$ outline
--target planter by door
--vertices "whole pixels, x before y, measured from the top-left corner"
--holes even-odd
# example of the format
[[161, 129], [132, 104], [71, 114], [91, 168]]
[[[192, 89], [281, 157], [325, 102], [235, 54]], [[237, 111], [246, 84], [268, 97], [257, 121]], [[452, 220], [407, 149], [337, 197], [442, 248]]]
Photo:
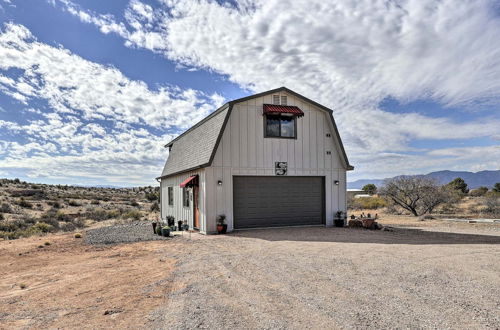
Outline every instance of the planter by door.
[[218, 224], [217, 226], [217, 230], [218, 234], [225, 234], [227, 231], [227, 224]]
[[344, 227], [344, 219], [340, 219], [336, 218], [338, 219], [334, 219], [334, 226], [337, 227]]
[[170, 233], [170, 229], [164, 228], [163, 227], [161, 231], [162, 235], [162, 236], [167, 237], [169, 237]]

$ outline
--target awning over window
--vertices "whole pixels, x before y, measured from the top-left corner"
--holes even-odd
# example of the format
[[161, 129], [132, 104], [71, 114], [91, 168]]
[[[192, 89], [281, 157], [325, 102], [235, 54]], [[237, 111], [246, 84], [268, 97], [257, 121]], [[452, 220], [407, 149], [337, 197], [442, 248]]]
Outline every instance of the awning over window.
[[193, 186], [198, 185], [198, 175], [193, 175], [195, 176], [191, 176], [184, 180], [180, 185], [180, 187], [191, 187]]
[[301, 109], [296, 106], [275, 105], [273, 104], [264, 104], [263, 107], [264, 111], [262, 112], [265, 114], [289, 114], [300, 117], [304, 115], [304, 113]]

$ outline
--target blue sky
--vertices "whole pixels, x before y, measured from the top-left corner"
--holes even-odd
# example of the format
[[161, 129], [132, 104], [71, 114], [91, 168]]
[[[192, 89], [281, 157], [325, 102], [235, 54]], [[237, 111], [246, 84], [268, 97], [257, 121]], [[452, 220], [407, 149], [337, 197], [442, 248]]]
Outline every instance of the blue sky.
[[161, 146], [226, 101], [284, 85], [333, 109], [350, 161], [356, 167], [348, 179], [382, 178], [400, 174], [414, 174], [446, 169], [475, 171], [500, 168], [500, 48], [498, 3], [494, 1], [469, 1], [458, 7], [454, 1], [394, 1], [387, 4], [349, 0], [332, 3], [321, 1], [244, 1], [240, 2], [206, 1], [128, 1], [68, 0], [28, 1], [0, 0], [0, 176], [37, 182], [73, 184], [150, 185], [159, 173], [168, 154]]

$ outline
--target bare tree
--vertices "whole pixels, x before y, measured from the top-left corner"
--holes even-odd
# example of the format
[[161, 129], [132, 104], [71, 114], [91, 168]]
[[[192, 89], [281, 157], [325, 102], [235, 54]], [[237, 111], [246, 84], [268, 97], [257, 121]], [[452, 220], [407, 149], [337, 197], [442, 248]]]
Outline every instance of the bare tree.
[[414, 176], [401, 176], [395, 178], [386, 180], [383, 187], [380, 190], [380, 194], [388, 198], [397, 205], [411, 212], [415, 217], [432, 211], [438, 205], [448, 200], [449, 192], [444, 188], [437, 184], [435, 180], [430, 178]]

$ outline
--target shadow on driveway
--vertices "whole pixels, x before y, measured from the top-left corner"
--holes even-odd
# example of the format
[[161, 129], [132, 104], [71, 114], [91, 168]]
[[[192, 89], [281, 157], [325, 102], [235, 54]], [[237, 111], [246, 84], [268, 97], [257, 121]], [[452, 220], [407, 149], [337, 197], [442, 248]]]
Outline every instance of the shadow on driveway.
[[392, 231], [370, 230], [362, 229], [344, 228], [307, 227], [293, 228], [274, 228], [245, 230], [241, 230], [233, 232], [229, 236], [261, 239], [271, 241], [289, 241], [312, 242], [364, 243], [387, 244], [401, 244], [424, 245], [437, 244], [441, 245], [446, 244], [500, 244], [500, 236], [475, 234], [454, 233], [406, 228], [391, 228]]

